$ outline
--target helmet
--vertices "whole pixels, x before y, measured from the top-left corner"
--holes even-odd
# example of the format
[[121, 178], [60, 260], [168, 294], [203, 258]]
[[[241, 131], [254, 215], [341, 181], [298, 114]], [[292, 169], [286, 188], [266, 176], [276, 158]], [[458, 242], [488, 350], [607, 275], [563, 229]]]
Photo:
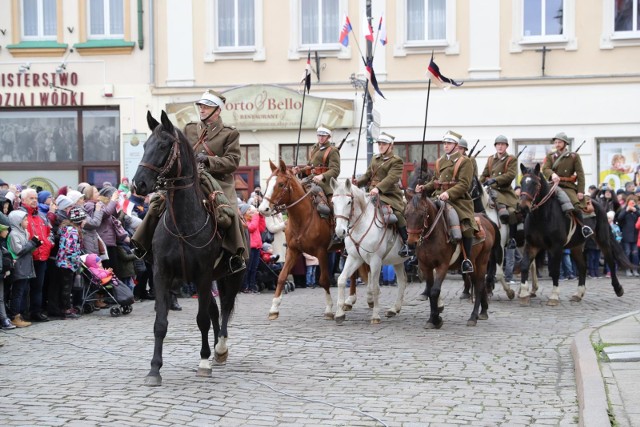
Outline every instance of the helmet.
[[503, 135], [499, 135], [495, 138], [494, 145], [494, 146], [499, 143], [503, 143], [509, 145], [509, 143], [507, 137]]
[[442, 139], [443, 142], [452, 142], [459, 145], [460, 141], [461, 135], [456, 133], [452, 131], [448, 131], [444, 136]]
[[459, 142], [458, 146], [464, 148], [468, 150], [468, 143], [465, 138], [460, 138], [460, 142]]
[[217, 92], [212, 90], [208, 90], [202, 95], [200, 100], [196, 101], [196, 105], [206, 105], [212, 107], [220, 107], [224, 106], [226, 99], [223, 95]]
[[377, 141], [375, 142], [389, 144], [393, 144], [395, 139], [395, 137], [391, 135], [384, 132], [382, 132], [377, 139]]
[[557, 139], [561, 140], [565, 142], [565, 144], [569, 144], [570, 142], [570, 141], [567, 135], [563, 132], [559, 132], [552, 138], [552, 142]]

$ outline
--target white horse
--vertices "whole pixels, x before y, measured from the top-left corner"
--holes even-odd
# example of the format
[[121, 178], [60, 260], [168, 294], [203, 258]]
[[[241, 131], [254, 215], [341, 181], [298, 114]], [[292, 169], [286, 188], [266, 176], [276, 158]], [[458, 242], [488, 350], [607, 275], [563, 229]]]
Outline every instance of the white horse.
[[341, 324], [345, 318], [345, 288], [347, 279], [364, 263], [370, 266], [368, 285], [368, 293], [373, 299], [373, 308], [371, 319], [371, 324], [378, 324], [381, 320], [379, 312], [379, 278], [381, 270], [383, 264], [392, 264], [395, 271], [398, 284], [398, 291], [395, 304], [385, 312], [386, 317], [393, 317], [401, 311], [407, 281], [404, 265], [405, 258], [397, 255], [403, 244], [399, 234], [383, 223], [381, 214], [365, 192], [354, 185], [347, 178], [342, 184], [332, 178], [330, 184], [333, 190], [333, 205], [335, 221], [335, 232], [338, 237], [345, 239], [345, 245], [348, 255], [341, 274], [338, 279], [338, 292], [337, 309], [335, 315], [336, 323]]

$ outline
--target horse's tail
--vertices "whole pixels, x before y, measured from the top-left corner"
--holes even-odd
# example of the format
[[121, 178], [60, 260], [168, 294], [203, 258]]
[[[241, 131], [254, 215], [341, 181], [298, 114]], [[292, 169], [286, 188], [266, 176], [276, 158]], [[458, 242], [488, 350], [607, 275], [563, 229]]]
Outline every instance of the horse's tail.
[[503, 265], [504, 257], [504, 252], [503, 248], [501, 244], [501, 237], [500, 228], [493, 221], [489, 220], [494, 230], [495, 239], [492, 248], [492, 253], [496, 263], [501, 266]]
[[621, 245], [616, 241], [609, 224], [604, 209], [597, 203], [592, 203], [594, 207], [596, 215], [595, 238], [598, 246], [604, 254], [611, 253], [619, 267], [619, 268], [630, 269], [634, 269], [636, 268], [627, 257]]

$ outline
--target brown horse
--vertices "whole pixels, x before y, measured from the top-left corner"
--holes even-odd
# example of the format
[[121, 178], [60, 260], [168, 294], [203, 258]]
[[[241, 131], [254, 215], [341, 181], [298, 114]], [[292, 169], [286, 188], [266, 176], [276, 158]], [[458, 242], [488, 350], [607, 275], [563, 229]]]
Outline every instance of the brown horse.
[[[270, 161], [272, 174], [267, 181], [267, 187], [264, 193], [264, 198], [259, 207], [259, 212], [268, 217], [276, 212], [287, 210], [288, 217], [287, 225], [285, 231], [287, 250], [284, 265], [279, 275], [276, 289], [269, 315], [270, 321], [278, 318], [284, 284], [289, 273], [301, 253], [305, 252], [318, 258], [320, 270], [320, 284], [325, 290], [326, 303], [324, 317], [329, 320], [334, 320], [333, 302], [330, 293], [331, 286], [328, 254], [327, 250], [332, 238], [334, 226], [330, 220], [321, 218], [312, 202], [309, 192], [305, 190], [301, 183], [297, 178], [286, 166], [281, 159], [278, 166]], [[345, 301], [344, 310], [349, 311], [356, 300], [355, 281], [352, 277], [350, 288], [350, 297]], [[361, 275], [366, 282], [366, 273]]]
[[[405, 216], [407, 221], [408, 243], [416, 245], [416, 254], [421, 272], [426, 279], [431, 311], [425, 329], [438, 329], [442, 326], [443, 321], [439, 314], [438, 303], [442, 283], [446, 277], [448, 270], [459, 268], [462, 258], [461, 245], [452, 243], [449, 238], [447, 225], [444, 218], [444, 205], [441, 201], [440, 208], [429, 198], [423, 193], [417, 193], [405, 209]], [[469, 257], [474, 267], [474, 272], [464, 275], [465, 281], [470, 280], [474, 288], [475, 300], [474, 307], [466, 326], [476, 326], [478, 319], [483, 320], [488, 319], [488, 299], [485, 283], [487, 268], [492, 251], [500, 250], [500, 231], [485, 215], [479, 215], [479, 222], [485, 234], [484, 240], [474, 243]], [[483, 309], [478, 313], [480, 305]]]

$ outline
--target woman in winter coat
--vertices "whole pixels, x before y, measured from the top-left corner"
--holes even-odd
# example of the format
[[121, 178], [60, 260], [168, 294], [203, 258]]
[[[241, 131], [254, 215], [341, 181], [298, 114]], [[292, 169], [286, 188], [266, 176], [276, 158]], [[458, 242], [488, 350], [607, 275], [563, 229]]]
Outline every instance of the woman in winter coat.
[[[104, 260], [105, 267], [110, 267], [115, 269], [115, 265], [117, 262], [117, 240], [114, 222], [117, 218], [117, 214], [116, 210], [117, 206], [118, 195], [114, 187], [104, 187], [98, 194], [94, 191], [91, 198], [85, 203], [84, 207], [88, 216], [93, 216], [96, 210], [96, 204], [102, 204], [102, 218], [100, 223], [96, 229], [97, 233], [104, 244], [108, 255], [109, 260]], [[97, 251], [91, 253], [100, 253]]]
[[96, 203], [98, 199], [98, 190], [93, 186], [86, 186], [83, 194], [86, 201], [83, 206], [84, 209], [87, 215], [83, 228], [83, 233], [82, 248], [83, 252], [89, 254], [91, 253], [101, 255], [106, 254], [106, 248], [100, 240], [97, 230], [102, 223], [103, 215], [104, 215], [102, 203]]
[[[617, 215], [617, 221], [622, 233], [622, 245], [625, 253], [631, 262], [636, 266], [638, 265], [638, 248], [637, 244], [638, 240], [638, 231], [636, 228], [636, 224], [640, 215], [640, 211], [637, 205], [638, 200], [635, 195], [629, 195], [626, 199], [626, 205], [620, 209]], [[626, 275], [627, 277], [640, 275], [637, 269], [627, 270]]]
[[273, 234], [274, 238], [272, 243], [273, 255], [279, 255], [278, 262], [284, 262], [286, 255], [286, 239], [284, 230], [285, 230], [287, 222], [283, 218], [281, 212], [265, 218], [266, 229]]
[[250, 252], [249, 261], [242, 289], [242, 293], [259, 293], [256, 284], [256, 277], [257, 269], [260, 258], [260, 250], [262, 246], [261, 232], [266, 229], [264, 217], [260, 214], [254, 206], [244, 204], [240, 206], [240, 210], [244, 217], [249, 234], [250, 248]]

